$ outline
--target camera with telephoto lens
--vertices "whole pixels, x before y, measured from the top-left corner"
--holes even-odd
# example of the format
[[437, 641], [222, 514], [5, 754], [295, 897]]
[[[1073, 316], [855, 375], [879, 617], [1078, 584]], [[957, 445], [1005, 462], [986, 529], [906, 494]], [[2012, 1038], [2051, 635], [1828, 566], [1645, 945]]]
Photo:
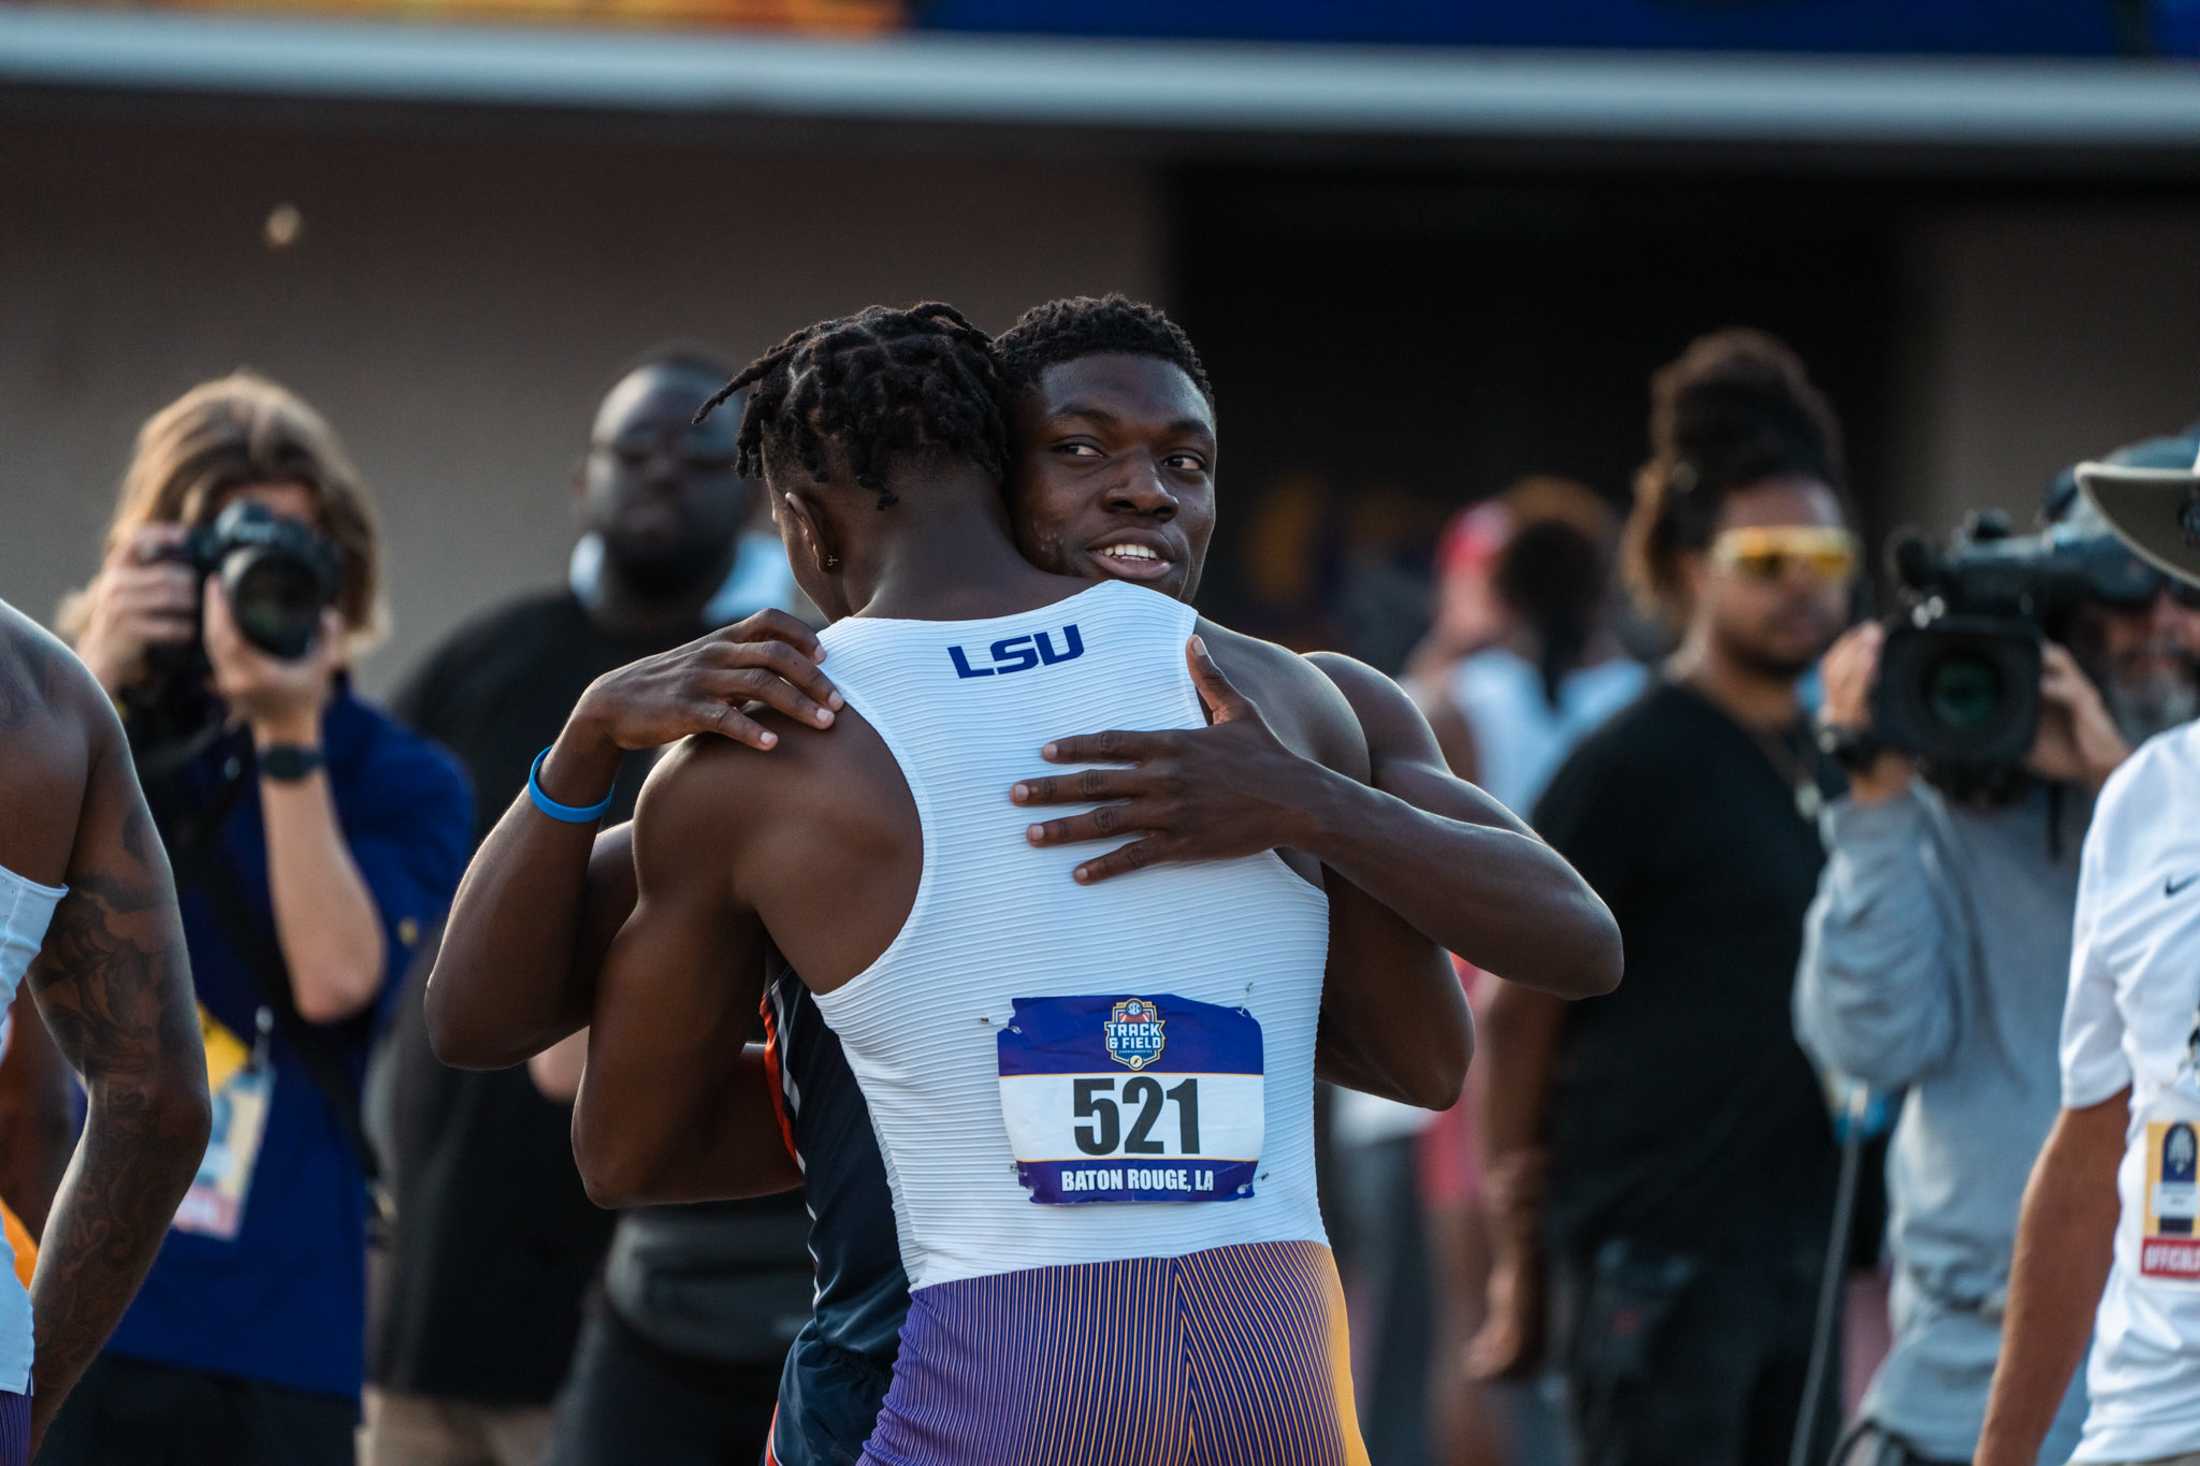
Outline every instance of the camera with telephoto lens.
[[[274, 514], [259, 504], [241, 500], [226, 507], [210, 525], [197, 528], [158, 558], [189, 566], [203, 583], [211, 576], [223, 585], [237, 629], [247, 642], [271, 657], [293, 662], [310, 654], [319, 638], [323, 612], [336, 602], [342, 587], [342, 555], [335, 545], [309, 526]], [[144, 682], [123, 692], [126, 721], [143, 772], [149, 756], [155, 763], [177, 762], [198, 751], [219, 727], [219, 708], [208, 685], [211, 671], [200, 635], [185, 645], [151, 647]]]
[[2164, 579], [2102, 528], [2060, 523], [2036, 535], [2016, 536], [2004, 515], [1991, 511], [1974, 516], [1945, 551], [1912, 533], [1896, 539], [1890, 557], [1908, 607], [1892, 621], [1882, 650], [1873, 701], [1873, 733], [1881, 743], [1917, 756], [1927, 767], [1958, 774], [1989, 775], [2021, 768], [2035, 742], [2040, 720], [2044, 641], [2066, 642], [2071, 617], [2082, 604], [2144, 606], [2159, 592]]

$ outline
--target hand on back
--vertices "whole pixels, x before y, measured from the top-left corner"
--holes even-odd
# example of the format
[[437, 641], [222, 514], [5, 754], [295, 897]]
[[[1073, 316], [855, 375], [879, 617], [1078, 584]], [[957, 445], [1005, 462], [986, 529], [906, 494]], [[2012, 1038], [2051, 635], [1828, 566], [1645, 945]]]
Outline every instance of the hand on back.
[[1075, 877], [1086, 884], [1162, 862], [1241, 857], [1270, 849], [1304, 846], [1310, 793], [1323, 770], [1285, 745], [1252, 702], [1231, 684], [1197, 636], [1186, 646], [1192, 679], [1212, 721], [1208, 728], [1151, 732], [1112, 731], [1061, 739], [1041, 751], [1050, 763], [1127, 765], [1025, 779], [1010, 791], [1017, 804], [1035, 806], [1100, 802], [1098, 809], [1032, 825], [1027, 836], [1037, 846], [1135, 836], [1140, 837], [1076, 868]]
[[844, 700], [817, 666], [826, 654], [814, 633], [794, 616], [768, 609], [687, 644], [603, 674], [587, 689], [572, 720], [621, 750], [657, 748], [693, 734], [715, 734], [763, 751], [774, 747], [778, 736], [746, 711], [753, 703], [778, 712], [802, 726], [829, 728]]

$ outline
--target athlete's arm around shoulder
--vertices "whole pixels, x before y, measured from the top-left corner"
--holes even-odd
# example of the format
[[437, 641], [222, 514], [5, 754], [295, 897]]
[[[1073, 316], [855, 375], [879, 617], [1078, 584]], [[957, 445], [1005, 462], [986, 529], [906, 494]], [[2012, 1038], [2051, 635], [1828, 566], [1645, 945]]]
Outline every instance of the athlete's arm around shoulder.
[[48, 1221], [32, 1285], [35, 1333], [32, 1450], [63, 1400], [121, 1318], [156, 1254], [207, 1143], [210, 1119], [204, 1056], [170, 867], [140, 790], [123, 731], [108, 698], [74, 656], [10, 608], [0, 605], [0, 681], [0, 709], [30, 710], [25, 725], [9, 729], [10, 757], [0, 764], [0, 804], [13, 803], [16, 781], [57, 754], [81, 771], [74, 804], [62, 806], [74, 826], [58, 868], [17, 873], [66, 888], [26, 979], [41, 1018], [85, 1084], [88, 1105], [85, 1129]]
[[[430, 1038], [443, 1062], [468, 1069], [516, 1066], [586, 1023], [597, 960], [633, 905], [628, 855], [615, 830], [597, 840], [594, 822], [567, 823], [548, 817], [522, 790], [476, 853], [454, 902], [425, 997]], [[780, 737], [748, 713], [752, 700], [782, 715], [781, 727], [830, 728], [840, 697], [816, 665], [824, 650], [809, 627], [780, 611], [764, 611], [678, 648], [641, 659], [598, 677], [581, 698], [541, 764], [538, 783], [553, 802], [589, 807], [611, 787], [624, 754], [701, 733], [768, 751]]]
[[1228, 857], [1265, 849], [1302, 850], [1378, 901], [1428, 940], [1512, 981], [1572, 998], [1611, 991], [1620, 977], [1619, 933], [1603, 903], [1562, 858], [1478, 791], [1450, 776], [1425, 721], [1404, 693], [1350, 659], [1330, 658], [1320, 670], [1305, 658], [1204, 622], [1189, 652], [1192, 677], [1214, 726], [1146, 734], [1118, 732], [1059, 739], [1042, 752], [1053, 763], [1128, 763], [1135, 767], [1026, 780], [1010, 792], [1020, 804], [1122, 801], [1032, 827], [1035, 844], [1144, 835], [1077, 868], [1079, 880], [1104, 879], [1157, 862]]
[[1313, 653], [1309, 658], [1345, 695], [1367, 740], [1371, 789], [1329, 812], [1319, 856], [1449, 950], [1513, 983], [1569, 999], [1600, 995], [1616, 989], [1623, 969], [1620, 933], [1608, 908], [1573, 867], [1494, 797], [1452, 774], [1430, 725], [1409, 694], [1380, 672], [1340, 653]]
[[[1057, 763], [1127, 763], [1133, 767], [1030, 778], [1013, 786], [1011, 798], [1030, 805], [1115, 799], [1088, 812], [1031, 826], [1036, 844], [1144, 835], [1077, 868], [1078, 879], [1089, 882], [1160, 862], [1240, 857], [1274, 849], [1312, 880], [1322, 860], [1313, 845], [1308, 809], [1323, 803], [1328, 783], [1363, 787], [1370, 768], [1365, 738], [1343, 694], [1305, 660], [1281, 647], [1204, 622], [1186, 650], [1191, 679], [1212, 723], [1209, 727], [1144, 733], [1118, 731], [1057, 739], [1042, 755]], [[1443, 951], [1332, 868], [1317, 877], [1330, 895], [1330, 948], [1316, 1071], [1326, 1080], [1413, 1104], [1442, 1109], [1456, 1099], [1473, 1051], [1472, 1020]]]
[[[739, 889], [743, 868], [755, 856], [753, 830], [787, 812], [779, 806], [806, 787], [801, 777], [759, 779], [753, 761], [767, 756], [721, 739], [698, 737], [681, 744], [651, 772], [632, 825], [635, 909], [611, 944], [598, 976], [589, 1029], [588, 1054], [573, 1117], [574, 1154], [589, 1194], [599, 1205], [619, 1207], [688, 1198], [694, 1175], [727, 1169], [707, 1158], [729, 1148], [752, 1147], [763, 1141], [727, 1097], [740, 1072], [736, 1062], [756, 1025], [769, 939], [751, 903]], [[747, 818], [726, 818], [737, 807]]]
[[[1297, 811], [1277, 830], [1278, 838], [1319, 863], [1330, 900], [1331, 934], [1317, 1049], [1317, 1071], [1324, 1080], [1414, 1105], [1441, 1110], [1456, 1101], [1471, 1063], [1475, 1042], [1472, 1016], [1445, 951], [1358, 879], [1326, 860], [1310, 815], [1333, 800], [1367, 788], [1373, 774], [1370, 745], [1349, 701], [1309, 660], [1284, 648], [1203, 622], [1200, 633], [1215, 655], [1193, 660], [1193, 677], [1218, 726], [1271, 717], [1292, 745], [1307, 752], [1264, 776], [1261, 760], [1240, 754], [1222, 761], [1199, 780], [1224, 802], [1253, 796]], [[1216, 728], [1186, 734], [1188, 739], [1213, 738]]]
[[[1311, 849], [1305, 853], [1322, 861], [1322, 880], [1330, 898], [1331, 934], [1317, 1044], [1317, 1075], [1328, 1082], [1427, 1109], [1447, 1109], [1460, 1093], [1475, 1052], [1474, 1020], [1447, 952], [1393, 907]], [[1374, 749], [1347, 695], [1308, 658], [1276, 646], [1233, 635], [1227, 644], [1242, 655], [1267, 659], [1268, 702], [1285, 715], [1295, 713], [1322, 775], [1300, 798], [1310, 810], [1342, 788], [1365, 788], [1375, 779]]]

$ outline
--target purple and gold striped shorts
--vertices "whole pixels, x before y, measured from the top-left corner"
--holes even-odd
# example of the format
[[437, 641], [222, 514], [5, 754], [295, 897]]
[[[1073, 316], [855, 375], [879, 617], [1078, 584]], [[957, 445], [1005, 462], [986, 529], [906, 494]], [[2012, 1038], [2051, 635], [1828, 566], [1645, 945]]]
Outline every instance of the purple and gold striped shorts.
[[29, 1395], [0, 1391], [0, 1466], [27, 1466], [30, 1460], [31, 1400]]
[[1181, 1256], [1040, 1268], [931, 1286], [913, 1292], [893, 1380], [862, 1461], [873, 1466], [1364, 1466], [1368, 1459], [1355, 1418], [1344, 1302], [1332, 1255], [1318, 1242], [1231, 1245]]

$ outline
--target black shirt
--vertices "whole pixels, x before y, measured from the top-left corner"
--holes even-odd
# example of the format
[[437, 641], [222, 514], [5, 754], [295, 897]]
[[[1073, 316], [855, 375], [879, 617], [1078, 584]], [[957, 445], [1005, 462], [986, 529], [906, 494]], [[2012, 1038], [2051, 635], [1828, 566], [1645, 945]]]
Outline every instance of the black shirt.
[[1560, 1255], [1584, 1259], [1613, 1237], [1689, 1253], [1809, 1255], [1823, 1249], [1830, 1226], [1838, 1159], [1823, 1091], [1792, 1030], [1791, 999], [1804, 925], [1824, 858], [1817, 830], [1798, 810], [1797, 783], [1824, 781], [1801, 724], [1786, 737], [1753, 735], [1693, 689], [1663, 681], [1574, 750], [1537, 806], [1533, 824], [1609, 904], [1623, 935], [1626, 969], [1618, 992], [1567, 1008], [1550, 1107], [1549, 1232]]
[[782, 1119], [802, 1164], [805, 1199], [813, 1219], [808, 1246], [816, 1268], [816, 1302], [787, 1355], [780, 1386], [771, 1457], [782, 1466], [848, 1466], [858, 1460], [889, 1388], [909, 1295], [887, 1176], [864, 1096], [842, 1048], [807, 987], [775, 951], [765, 995], [769, 1058], [774, 1069]]
[[[476, 786], [477, 842], [488, 834], [524, 786], [534, 758], [555, 738], [583, 692], [602, 673], [704, 635], [704, 627], [652, 634], [612, 634], [598, 625], [569, 591], [537, 594], [484, 613], [456, 629], [405, 682], [392, 701], [392, 711], [413, 728], [447, 745], [465, 765]], [[606, 827], [629, 818], [651, 760], [637, 753], [623, 762]]]
[[[543, 1099], [523, 1067], [485, 1074], [448, 1069], [434, 1058], [421, 1018], [425, 960], [413, 973], [389, 1038], [393, 1106], [389, 1172], [398, 1210], [394, 1236], [379, 1287], [369, 1362], [371, 1378], [389, 1389], [489, 1403], [544, 1403], [554, 1396], [573, 1353], [583, 1297], [604, 1256], [616, 1217], [587, 1200], [571, 1155], [569, 1108]], [[642, 636], [610, 634], [596, 625], [573, 595], [561, 591], [529, 597], [484, 614], [456, 631], [409, 680], [393, 703], [399, 717], [455, 752], [476, 784], [480, 837], [523, 790], [532, 760], [556, 736], [576, 701], [598, 674], [701, 635], [703, 627]], [[729, 1215], [715, 1251], [766, 1252], [806, 1311], [808, 1262], [800, 1250], [800, 1204], [791, 1198], [694, 1210]], [[623, 763], [608, 824], [629, 817], [650, 760], [637, 753]], [[729, 1332], [728, 1350], [774, 1359], [784, 1345], [766, 1320]], [[677, 1287], [708, 1294], [718, 1267], [698, 1258]], [[711, 1300], [681, 1298], [684, 1313], [709, 1311]], [[759, 1229], [744, 1228], [744, 1215], [767, 1220]]]

